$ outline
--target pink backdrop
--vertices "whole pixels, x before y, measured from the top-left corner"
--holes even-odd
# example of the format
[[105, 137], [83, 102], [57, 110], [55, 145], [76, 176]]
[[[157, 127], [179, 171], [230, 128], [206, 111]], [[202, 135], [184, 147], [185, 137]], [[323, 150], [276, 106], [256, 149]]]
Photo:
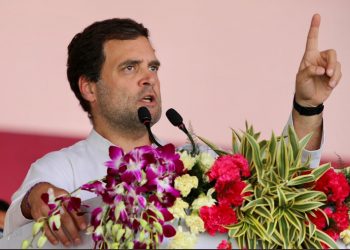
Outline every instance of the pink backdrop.
[[[151, 30], [151, 38], [162, 64], [160, 72], [164, 111], [171, 107], [176, 108], [183, 116], [186, 122], [190, 122], [198, 134], [224, 146], [230, 145], [230, 127], [243, 130], [245, 119], [263, 133], [262, 137], [268, 137], [272, 131], [280, 132], [288, 118], [291, 107], [296, 72], [303, 53], [311, 16], [318, 11], [322, 17], [319, 44], [320, 49], [336, 48], [342, 65], [343, 77], [341, 82], [325, 105], [325, 119], [326, 139], [324, 147], [324, 157], [335, 160], [337, 153], [347, 160], [350, 156], [348, 147], [349, 133], [348, 129], [350, 109], [349, 95], [350, 39], [350, 1], [263, 1], [229, 0], [211, 1], [207, 0], [147, 1], [102, 1], [70, 0], [53, 1], [37, 0], [25, 1], [0, 1], [0, 60], [1, 82], [0, 105], [1, 109], [0, 130], [5, 132], [50, 135], [76, 138], [85, 136], [92, 127], [70, 89], [65, 75], [66, 47], [73, 36], [94, 21], [115, 17], [131, 17], [142, 23]], [[171, 126], [164, 116], [153, 130], [158, 136], [172, 142], [181, 143], [186, 138]], [[10, 176], [11, 166], [1, 164], [2, 179]], [[29, 165], [20, 166], [21, 174], [25, 174]], [[7, 142], [1, 145], [1, 152], [7, 152]], [[24, 139], [17, 139], [15, 143], [22, 144]], [[19, 151], [16, 157], [22, 156]]]

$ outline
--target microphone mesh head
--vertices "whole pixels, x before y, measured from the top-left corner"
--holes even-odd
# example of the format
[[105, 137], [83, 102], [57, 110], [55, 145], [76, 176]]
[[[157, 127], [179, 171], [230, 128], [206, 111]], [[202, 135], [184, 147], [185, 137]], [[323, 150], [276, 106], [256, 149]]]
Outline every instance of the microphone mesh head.
[[167, 110], [166, 115], [169, 121], [175, 126], [181, 126], [179, 125], [183, 124], [183, 119], [179, 113], [175, 110], [171, 108]]
[[149, 123], [150, 123], [152, 119], [151, 116], [150, 112], [149, 111], [146, 107], [143, 106], [138, 109], [138, 117], [140, 121], [142, 124]]

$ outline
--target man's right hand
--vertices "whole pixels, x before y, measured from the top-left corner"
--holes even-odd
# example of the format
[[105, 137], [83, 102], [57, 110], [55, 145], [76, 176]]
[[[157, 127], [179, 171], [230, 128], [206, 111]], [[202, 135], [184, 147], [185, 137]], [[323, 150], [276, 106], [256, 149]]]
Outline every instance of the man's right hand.
[[[58, 231], [50, 229], [50, 228], [47, 222], [44, 226], [45, 235], [52, 244], [56, 245], [59, 241], [66, 246], [70, 246], [72, 243], [77, 244], [81, 243], [81, 239], [79, 235], [79, 230], [85, 230], [87, 226], [84, 216], [78, 216], [75, 211], [68, 212], [64, 206], [64, 211], [61, 215], [61, 226]], [[55, 197], [68, 194], [68, 192], [62, 189], [56, 187], [49, 183], [39, 183], [31, 189], [27, 199], [22, 201], [22, 212], [25, 217], [34, 219], [36, 221], [43, 217], [48, 217], [49, 208], [41, 198], [42, 194], [49, 191], [48, 190], [50, 187], [54, 192]]]

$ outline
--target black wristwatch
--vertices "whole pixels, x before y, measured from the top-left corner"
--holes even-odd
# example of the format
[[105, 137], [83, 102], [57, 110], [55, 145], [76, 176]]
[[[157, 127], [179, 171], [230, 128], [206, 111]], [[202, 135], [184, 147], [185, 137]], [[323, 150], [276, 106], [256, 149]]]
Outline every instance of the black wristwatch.
[[302, 106], [296, 102], [295, 97], [295, 95], [294, 94], [293, 105], [294, 109], [301, 115], [306, 116], [311, 116], [320, 114], [323, 111], [324, 107], [323, 103], [315, 107], [306, 107]]

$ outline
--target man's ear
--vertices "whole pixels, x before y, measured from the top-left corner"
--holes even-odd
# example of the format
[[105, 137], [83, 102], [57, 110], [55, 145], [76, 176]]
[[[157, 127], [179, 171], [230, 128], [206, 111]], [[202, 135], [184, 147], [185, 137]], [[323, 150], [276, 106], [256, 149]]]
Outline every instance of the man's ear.
[[78, 84], [79, 84], [79, 87], [82, 97], [86, 100], [90, 102], [94, 102], [96, 99], [96, 94], [95, 96], [96, 90], [96, 83], [89, 80], [88, 80], [86, 76], [80, 76]]

